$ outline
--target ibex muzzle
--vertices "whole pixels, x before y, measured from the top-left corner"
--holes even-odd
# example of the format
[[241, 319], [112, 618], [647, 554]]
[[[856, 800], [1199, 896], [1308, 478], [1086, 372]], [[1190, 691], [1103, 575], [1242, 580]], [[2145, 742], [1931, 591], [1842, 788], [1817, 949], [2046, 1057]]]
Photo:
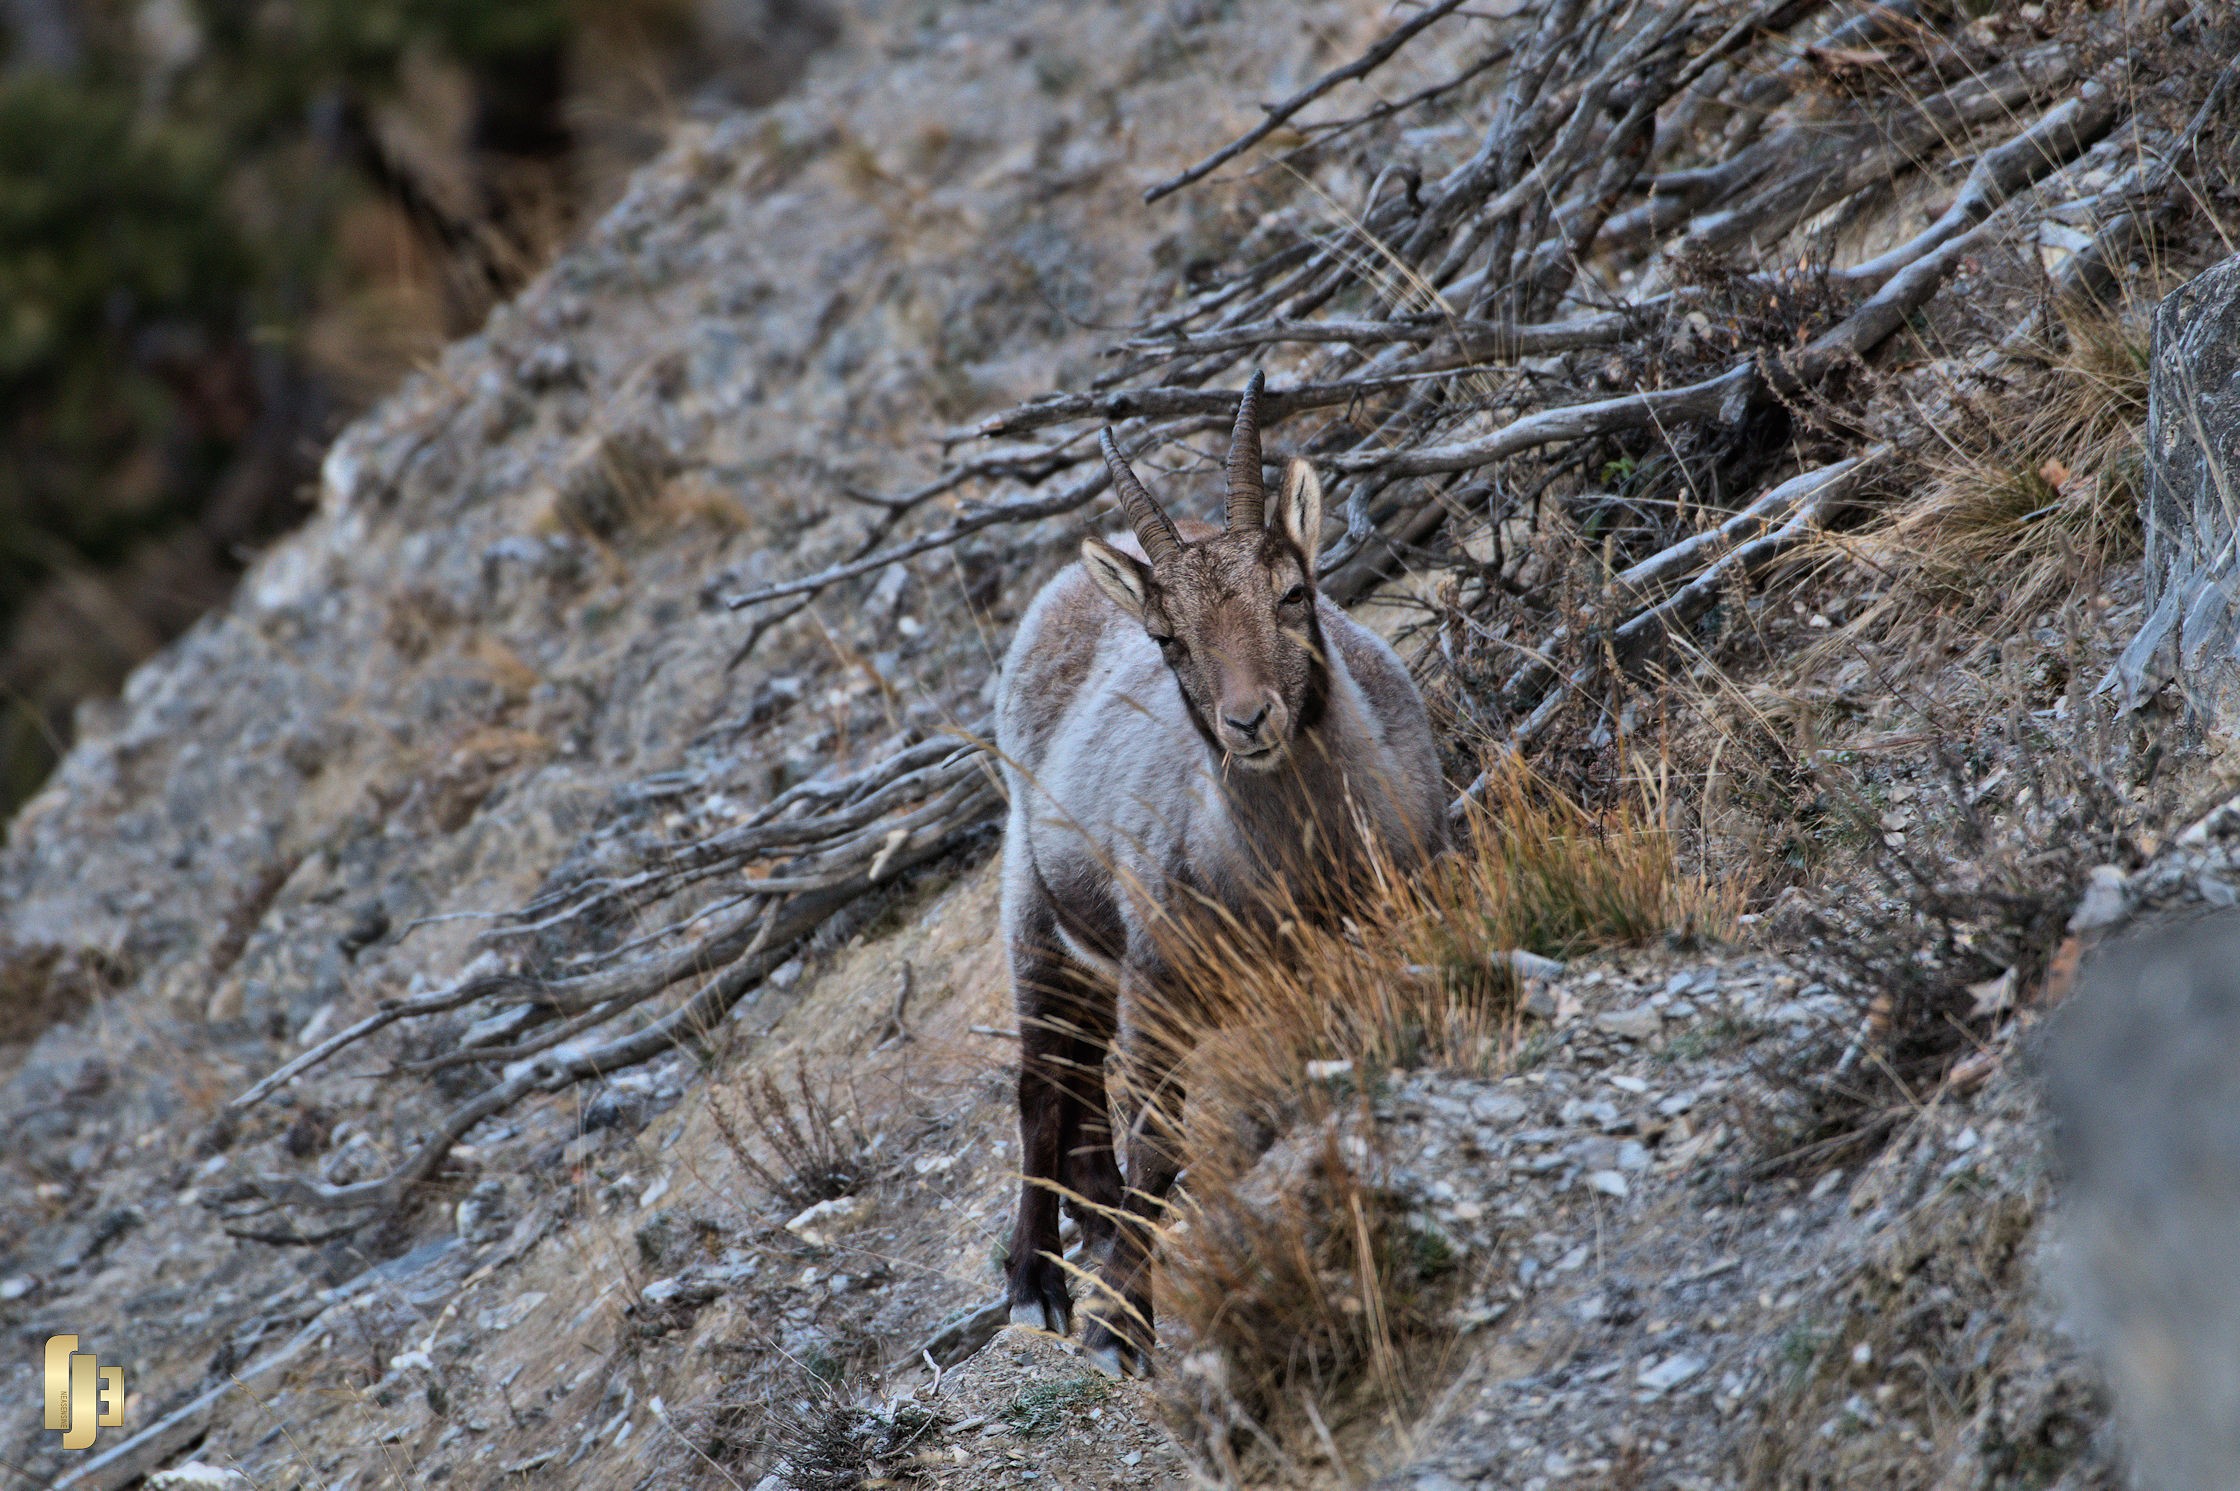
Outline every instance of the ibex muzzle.
[[[1373, 858], [1409, 866], [1443, 842], [1445, 795], [1424, 703], [1392, 650], [1316, 592], [1323, 492], [1307, 464], [1293, 460], [1271, 510], [1264, 484], [1257, 373], [1243, 393], [1227, 461], [1226, 525], [1176, 524], [1146, 490], [1106, 430], [1103, 453], [1132, 534], [1083, 542], [1082, 563], [1059, 574], [1034, 600], [1004, 661], [997, 731], [1012, 803], [1004, 863], [1004, 921], [1021, 1021], [1020, 1114], [1024, 1179], [1008, 1267], [1013, 1321], [1061, 1332], [1071, 1326], [1072, 1302], [1057, 1237], [1061, 1194], [1097, 1260], [1099, 1281], [1085, 1342], [1092, 1360], [1113, 1374], [1148, 1372], [1154, 1333], [1149, 1271], [1153, 1219], [1177, 1173], [1181, 1091], [1172, 1056], [1140, 1038], [1146, 1008], [1182, 1008], [1190, 998], [1151, 929], [1212, 907], [1253, 919], [1277, 898], [1293, 906], [1332, 904]], [[1116, 1158], [1102, 1063], [1115, 1038], [1145, 1101], [1126, 1139], [1127, 1185]]]

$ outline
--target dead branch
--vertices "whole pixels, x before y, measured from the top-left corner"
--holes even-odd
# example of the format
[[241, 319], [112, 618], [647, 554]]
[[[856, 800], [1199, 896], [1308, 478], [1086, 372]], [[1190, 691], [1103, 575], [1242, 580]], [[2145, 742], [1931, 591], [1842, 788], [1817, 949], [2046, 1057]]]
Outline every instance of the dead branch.
[[[999, 803], [993, 783], [982, 780], [976, 793], [953, 803], [939, 830], [915, 835], [856, 874], [777, 902], [757, 924], [746, 946], [730, 958], [705, 942], [683, 961], [711, 971], [694, 993], [641, 1029], [589, 1044], [574, 1041], [518, 1062], [494, 1084], [444, 1115], [399, 1164], [378, 1178], [341, 1185], [282, 1175], [259, 1174], [205, 1195], [204, 1200], [236, 1234], [273, 1242], [306, 1243], [355, 1227], [406, 1202], [435, 1180], [453, 1149], [479, 1124], [536, 1091], [557, 1092], [590, 1078], [634, 1066], [675, 1046], [708, 1038], [738, 1004], [828, 918], [874, 883], [942, 855], [991, 824]], [[609, 1021], [667, 988], [649, 977], [639, 987], [617, 994], [605, 1019]], [[345, 1217], [344, 1221], [307, 1227], [304, 1217]]]
[[1286, 344], [1343, 343], [1358, 347], [1451, 340], [1469, 357], [1491, 362], [1616, 344], [1640, 325], [1640, 317], [1617, 311], [1544, 324], [1506, 325], [1469, 321], [1453, 316], [1427, 316], [1379, 320], [1263, 321], [1196, 336], [1134, 339], [1123, 346], [1177, 358], [1233, 351], [1257, 350]]
[[[1129, 419], [1189, 416], [1222, 420], [1234, 415], [1238, 396], [1233, 389], [1156, 387], [1103, 394], [1057, 394], [992, 416], [971, 427], [950, 432], [943, 439], [949, 443], [1000, 435], [1011, 435], [1083, 418], [1115, 423]], [[1279, 389], [1272, 388], [1262, 397], [1263, 418], [1273, 420], [1304, 411], [1347, 404], [1398, 385], [1412, 374], [1395, 379], [1368, 378]]]
[[1303, 109], [1342, 84], [1363, 78], [1389, 60], [1425, 29], [1461, 7], [1468, 0], [1438, 0], [1354, 60], [1326, 74], [1279, 104], [1262, 106], [1266, 117], [1248, 133], [1177, 175], [1146, 189], [1142, 199], [1148, 204], [1201, 179], [1259, 143]]

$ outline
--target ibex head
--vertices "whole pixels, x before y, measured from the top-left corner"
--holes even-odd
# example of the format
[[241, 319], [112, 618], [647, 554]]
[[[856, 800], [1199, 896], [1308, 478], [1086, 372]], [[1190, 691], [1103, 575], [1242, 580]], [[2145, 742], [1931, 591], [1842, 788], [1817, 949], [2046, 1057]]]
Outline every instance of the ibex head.
[[1249, 769], [1266, 770], [1278, 765], [1301, 730], [1311, 728], [1322, 709], [1327, 666], [1316, 611], [1316, 561], [1323, 503], [1320, 483], [1305, 460], [1290, 461], [1273, 515], [1267, 512], [1258, 421], [1263, 379], [1256, 371], [1241, 398], [1228, 457], [1226, 528], [1187, 543], [1120, 454], [1108, 428], [1101, 445], [1114, 486], [1145, 556], [1141, 559], [1099, 538], [1086, 539], [1081, 552], [1090, 577], [1156, 641], [1200, 732], [1226, 757]]

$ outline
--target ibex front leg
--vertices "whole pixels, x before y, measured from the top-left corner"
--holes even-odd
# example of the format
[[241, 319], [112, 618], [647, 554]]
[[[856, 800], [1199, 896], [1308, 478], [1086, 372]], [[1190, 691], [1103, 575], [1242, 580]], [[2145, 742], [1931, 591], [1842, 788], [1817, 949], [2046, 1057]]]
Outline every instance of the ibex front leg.
[[1154, 1017], [1148, 1031], [1138, 1015], [1148, 1001], [1160, 999], [1157, 976], [1131, 970], [1123, 976], [1122, 1005], [1126, 1026], [1121, 1037], [1127, 1073], [1141, 1098], [1126, 1137], [1126, 1194], [1124, 1216], [1087, 1306], [1083, 1348], [1091, 1363], [1110, 1376], [1150, 1377], [1157, 1330], [1151, 1271], [1158, 1227], [1165, 1215], [1167, 1199], [1182, 1168], [1184, 1085], [1170, 1020]]
[[1022, 1042], [1018, 1089], [1022, 1177], [1018, 1211], [1008, 1259], [1010, 1322], [1065, 1335], [1071, 1324], [1071, 1297], [1061, 1251], [1059, 1209], [1063, 1195], [1093, 1250], [1108, 1237], [1121, 1202], [1120, 1176], [1111, 1148], [1104, 1060], [1114, 1023], [1114, 992], [1077, 967], [1055, 944], [1055, 925], [1046, 915], [1028, 915], [1014, 933], [1011, 951]]

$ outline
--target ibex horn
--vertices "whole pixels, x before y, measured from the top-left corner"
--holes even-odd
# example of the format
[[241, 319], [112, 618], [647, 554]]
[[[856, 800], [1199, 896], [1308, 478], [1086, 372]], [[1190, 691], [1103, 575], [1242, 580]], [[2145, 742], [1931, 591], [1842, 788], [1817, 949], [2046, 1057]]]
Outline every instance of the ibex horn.
[[1110, 429], [1106, 427], [1100, 435], [1100, 447], [1121, 505], [1148, 558], [1156, 565], [1180, 551], [1181, 543], [1173, 523], [1148, 492], [1120, 452]]
[[1233, 530], [1263, 527], [1266, 494], [1262, 473], [1262, 450], [1259, 435], [1259, 407], [1265, 381], [1263, 372], [1256, 370], [1246, 385], [1239, 404], [1226, 466], [1227, 480], [1227, 526]]

